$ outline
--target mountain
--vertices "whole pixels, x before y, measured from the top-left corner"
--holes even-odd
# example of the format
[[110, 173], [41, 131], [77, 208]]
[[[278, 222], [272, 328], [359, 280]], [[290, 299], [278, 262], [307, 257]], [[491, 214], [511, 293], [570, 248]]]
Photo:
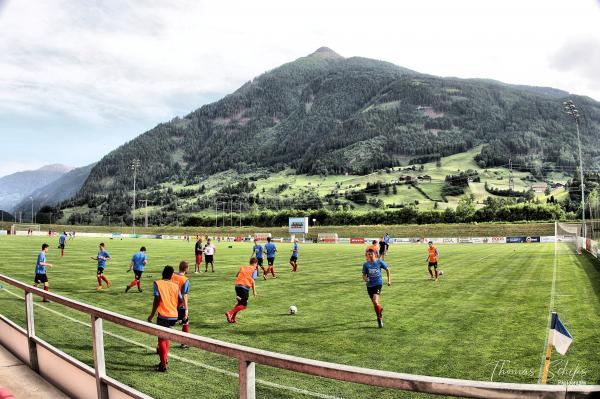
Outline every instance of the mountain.
[[[75, 195], [80, 190], [96, 163], [82, 167], [73, 169], [58, 178], [49, 184], [37, 189], [29, 194], [33, 198], [35, 210], [38, 210], [45, 206], [55, 206], [61, 202], [69, 199]], [[31, 199], [25, 198], [13, 208], [19, 210], [26, 212], [31, 209]]]
[[47, 185], [55, 181], [69, 171], [74, 169], [69, 166], [58, 164], [54, 164], [41, 167], [36, 170], [19, 172], [0, 178], [0, 209], [11, 210], [22, 200], [29, 196], [34, 190]]
[[124, 197], [132, 187], [132, 159], [141, 159], [137, 183], [140, 190], [159, 190], [162, 183], [196, 184], [217, 173], [229, 170], [241, 174], [256, 170], [267, 174], [289, 169], [299, 174], [337, 175], [352, 174], [364, 175], [379, 170], [417, 162], [429, 162], [475, 148], [481, 148], [475, 159], [480, 168], [506, 165], [511, 161], [516, 169], [531, 172], [535, 179], [542, 179], [554, 170], [572, 173], [577, 164], [577, 144], [574, 123], [563, 111], [562, 100], [573, 99], [585, 117], [582, 121], [581, 138], [586, 166], [600, 167], [600, 104], [587, 97], [574, 96], [557, 89], [515, 85], [484, 79], [445, 78], [424, 74], [382, 61], [358, 57], [345, 58], [325, 47], [309, 55], [271, 70], [247, 82], [234, 92], [185, 116], [159, 125], [108, 154], [94, 167], [72, 205], [119, 202], [119, 209], [127, 210]]

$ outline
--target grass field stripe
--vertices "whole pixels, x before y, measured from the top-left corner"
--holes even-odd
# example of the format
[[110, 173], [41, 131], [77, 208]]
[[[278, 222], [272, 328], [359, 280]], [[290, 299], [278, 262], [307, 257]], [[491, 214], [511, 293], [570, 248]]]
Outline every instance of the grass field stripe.
[[551, 314], [554, 309], [555, 297], [557, 266], [558, 261], [557, 252], [557, 244], [555, 243], [554, 255], [553, 262], [553, 275], [551, 288], [551, 292], [549, 304], [548, 317], [546, 331], [546, 336], [544, 341], [544, 345], [542, 353], [542, 357], [539, 370], [538, 377], [538, 383], [541, 383], [542, 376], [543, 370], [546, 354], [546, 348], [548, 340], [548, 336], [550, 332], [551, 320]]
[[[282, 385], [268, 381], [256, 379], [256, 382], [266, 386], [278, 389], [286, 390], [305, 395], [325, 399], [342, 399], [342, 398], [314, 392], [294, 387]], [[239, 378], [240, 374], [189, 359], [173, 354], [169, 354], [169, 358], [171, 358], [186, 363], [212, 371], [227, 375], [231, 377]], [[157, 347], [152, 347], [108, 331], [104, 331], [105, 334], [122, 341], [151, 351], [155, 351]], [[35, 302], [35, 305], [45, 310], [60, 316], [75, 323], [91, 328], [91, 324], [73, 318], [41, 304]], [[22, 300], [25, 300], [18, 295], [4, 288], [4, 291]]]

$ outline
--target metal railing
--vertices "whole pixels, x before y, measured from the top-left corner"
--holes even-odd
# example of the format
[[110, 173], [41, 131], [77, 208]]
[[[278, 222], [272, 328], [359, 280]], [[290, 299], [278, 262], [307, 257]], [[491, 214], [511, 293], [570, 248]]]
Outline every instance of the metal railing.
[[98, 399], [108, 399], [108, 394], [104, 350], [103, 320], [140, 332], [166, 339], [214, 353], [237, 359], [239, 363], [239, 393], [241, 399], [254, 399], [256, 395], [256, 378], [255, 365], [259, 364], [325, 378], [386, 388], [441, 395], [477, 398], [516, 398], [573, 399], [598, 397], [600, 393], [600, 385], [575, 385], [569, 386], [488, 382], [416, 375], [370, 369], [314, 360], [257, 349], [173, 330], [78, 302], [31, 286], [1, 274], [0, 280], [25, 292], [25, 302], [30, 363], [32, 369], [38, 372], [33, 305], [33, 294], [91, 316], [94, 366]]

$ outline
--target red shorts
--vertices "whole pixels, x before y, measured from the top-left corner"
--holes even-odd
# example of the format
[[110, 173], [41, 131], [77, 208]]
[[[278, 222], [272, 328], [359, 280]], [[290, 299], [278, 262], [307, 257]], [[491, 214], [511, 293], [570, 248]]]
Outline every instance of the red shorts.
[[202, 259], [203, 259], [202, 255], [197, 255], [196, 258], [196, 264], [200, 264], [202, 263]]

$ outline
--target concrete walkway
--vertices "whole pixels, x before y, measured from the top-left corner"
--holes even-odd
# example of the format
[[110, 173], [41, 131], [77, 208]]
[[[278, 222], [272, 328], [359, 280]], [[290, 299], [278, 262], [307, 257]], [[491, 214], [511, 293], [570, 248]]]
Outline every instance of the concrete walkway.
[[26, 365], [11, 354], [10, 352], [0, 345], [0, 387], [8, 389], [13, 394], [16, 399], [40, 399], [44, 398], [53, 399], [63, 399], [68, 397], [33, 371]]

